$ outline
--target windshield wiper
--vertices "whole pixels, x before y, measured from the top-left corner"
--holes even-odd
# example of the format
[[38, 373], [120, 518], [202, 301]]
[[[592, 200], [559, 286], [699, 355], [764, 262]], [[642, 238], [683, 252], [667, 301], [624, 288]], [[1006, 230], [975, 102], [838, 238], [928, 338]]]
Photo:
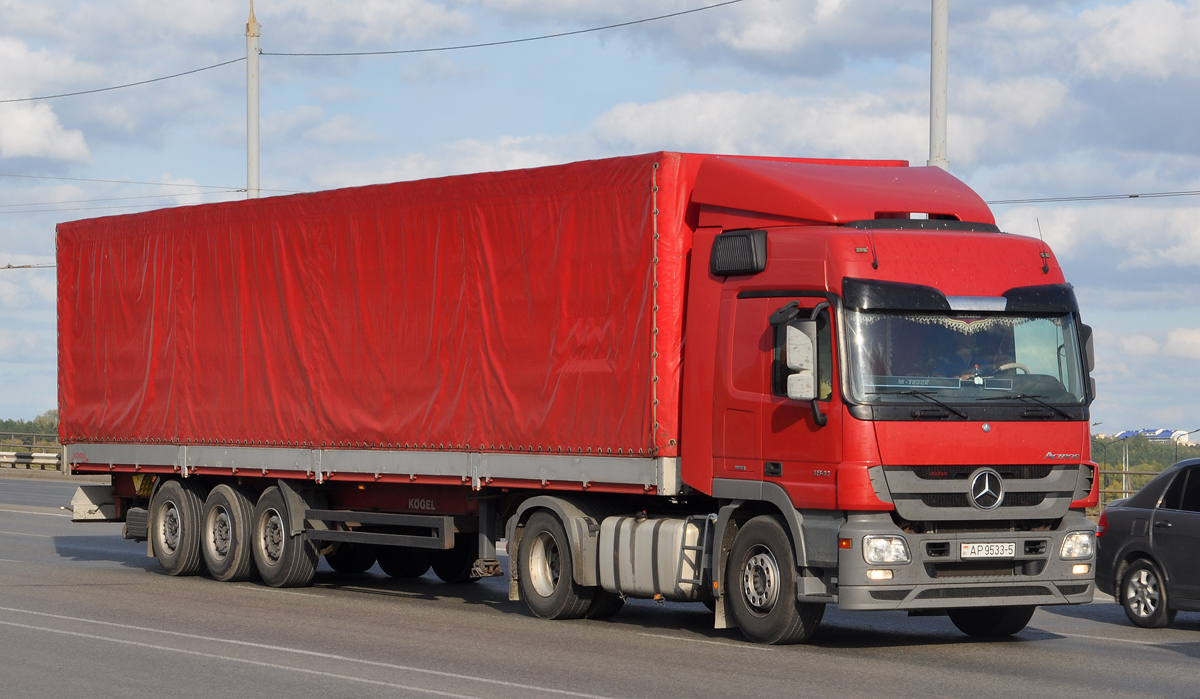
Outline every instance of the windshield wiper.
[[936, 405], [959, 417], [964, 420], [969, 419], [967, 414], [957, 409], [934, 397], [931, 392], [910, 390], [902, 391], [885, 391], [869, 392], [872, 394], [895, 395], [900, 395], [913, 396], [925, 401]]
[[1066, 419], [1072, 419], [1071, 415], [1065, 411], [1053, 405], [1042, 400], [1040, 396], [1025, 394], [1017, 394], [1009, 396], [994, 396], [975, 399], [981, 401], [1016, 400], [1023, 400], [1035, 403], [1056, 413]]

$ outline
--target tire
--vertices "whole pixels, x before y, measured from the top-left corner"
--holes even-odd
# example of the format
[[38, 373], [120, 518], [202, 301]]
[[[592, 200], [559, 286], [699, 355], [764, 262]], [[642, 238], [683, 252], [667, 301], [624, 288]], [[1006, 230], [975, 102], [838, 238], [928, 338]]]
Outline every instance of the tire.
[[431, 556], [429, 550], [416, 548], [381, 546], [376, 549], [377, 560], [384, 573], [393, 578], [402, 579], [418, 578], [424, 575], [431, 567]]
[[788, 644], [804, 642], [816, 632], [825, 611], [824, 603], [800, 603], [795, 598], [796, 566], [791, 542], [781, 522], [776, 517], [763, 515], [754, 518], [741, 527], [734, 542], [726, 566], [726, 587], [733, 618], [746, 637], [753, 642], [772, 644]]
[[456, 535], [454, 548], [446, 550], [436, 550], [432, 552], [431, 563], [435, 575], [445, 583], [454, 584], [470, 583], [477, 582], [479, 578], [472, 578], [470, 574], [478, 557], [478, 536], [472, 533], [462, 535]]
[[591, 604], [583, 617], [596, 620], [612, 618], [622, 609], [625, 603], [625, 598], [597, 587], [594, 591], [594, 595]]
[[237, 582], [251, 579], [255, 573], [254, 563], [251, 552], [251, 523], [253, 516], [253, 501], [249, 492], [243, 488], [222, 484], [212, 490], [204, 502], [200, 540], [202, 556], [209, 572], [216, 580], [224, 582]]
[[535, 616], [546, 619], [574, 619], [583, 617], [590, 610], [597, 588], [578, 585], [572, 578], [573, 562], [570, 544], [563, 527], [555, 516], [544, 510], [533, 514], [525, 525], [518, 552], [519, 588], [521, 596]]
[[1131, 564], [1122, 577], [1119, 589], [1119, 600], [1129, 620], [1135, 625], [1144, 628], [1160, 628], [1169, 625], [1174, 618], [1175, 612], [1169, 609], [1169, 601], [1168, 592], [1161, 572], [1153, 562], [1147, 559], [1139, 559]]
[[335, 550], [324, 555], [326, 561], [334, 571], [344, 574], [361, 574], [373, 567], [377, 560], [374, 548], [370, 546], [344, 542], [339, 544]]
[[308, 585], [314, 577], [319, 557], [316, 547], [303, 535], [290, 536], [288, 528], [287, 510], [282, 493], [277, 486], [272, 486], [262, 493], [253, 512], [252, 549], [255, 565], [264, 582], [273, 587], [295, 587]]
[[204, 499], [203, 489], [195, 482], [172, 479], [163, 483], [155, 493], [151, 505], [149, 534], [157, 560], [166, 573], [173, 576], [197, 575], [204, 570], [204, 560], [201, 553], [201, 521]]
[[1024, 629], [1034, 613], [1036, 606], [1010, 606], [1008, 607], [992, 607], [949, 609], [947, 614], [953, 624], [961, 631], [969, 636], [983, 638], [997, 638], [1010, 636]]

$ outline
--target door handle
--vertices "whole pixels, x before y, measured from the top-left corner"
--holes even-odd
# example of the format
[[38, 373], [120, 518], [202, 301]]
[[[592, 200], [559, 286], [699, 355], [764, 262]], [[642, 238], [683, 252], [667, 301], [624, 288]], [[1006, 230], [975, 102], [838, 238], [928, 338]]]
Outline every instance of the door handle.
[[1166, 529], [1172, 526], [1171, 522], [1166, 520], [1160, 520], [1155, 522], [1154, 527], [1157, 529]]

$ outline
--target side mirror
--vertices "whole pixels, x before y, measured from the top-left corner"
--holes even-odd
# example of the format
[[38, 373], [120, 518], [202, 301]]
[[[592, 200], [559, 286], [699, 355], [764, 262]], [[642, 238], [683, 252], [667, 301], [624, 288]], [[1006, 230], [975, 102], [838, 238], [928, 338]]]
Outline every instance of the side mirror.
[[777, 332], [783, 331], [784, 363], [789, 371], [786, 377], [786, 394], [789, 399], [804, 402], [811, 401], [816, 398], [816, 322], [808, 320], [794, 320], [779, 327]]
[[1083, 346], [1084, 360], [1089, 375], [1095, 368], [1095, 359], [1093, 337], [1093, 330], [1089, 325], [1080, 324], [1080, 334]]

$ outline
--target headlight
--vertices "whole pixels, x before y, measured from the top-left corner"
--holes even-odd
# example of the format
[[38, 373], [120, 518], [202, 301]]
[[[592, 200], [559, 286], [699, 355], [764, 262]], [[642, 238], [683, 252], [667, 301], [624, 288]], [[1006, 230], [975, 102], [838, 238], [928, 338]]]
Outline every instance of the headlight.
[[906, 542], [903, 537], [891, 536], [866, 536], [863, 540], [863, 553], [865, 561], [870, 564], [895, 564], [910, 563], [910, 558]]
[[1094, 552], [1094, 536], [1092, 532], [1086, 531], [1070, 532], [1064, 539], [1060, 553], [1060, 558], [1068, 560], [1090, 558]]

